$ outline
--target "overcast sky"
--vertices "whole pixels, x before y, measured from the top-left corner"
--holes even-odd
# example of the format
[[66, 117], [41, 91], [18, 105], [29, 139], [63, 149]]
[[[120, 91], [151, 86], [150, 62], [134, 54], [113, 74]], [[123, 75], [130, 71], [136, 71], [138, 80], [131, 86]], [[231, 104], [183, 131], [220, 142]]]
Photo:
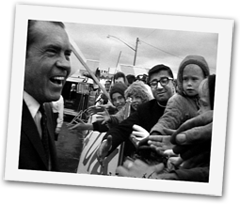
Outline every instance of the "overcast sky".
[[[98, 62], [91, 65], [92, 69], [99, 67], [106, 70], [110, 67], [116, 67], [119, 57], [119, 64], [133, 65], [134, 51], [122, 42], [123, 41], [133, 48], [136, 46], [136, 39], [139, 38], [136, 61], [136, 67], [150, 68], [158, 64], [164, 64], [172, 68], [175, 75], [176, 76], [179, 65], [183, 58], [190, 54], [195, 54], [204, 56], [209, 65], [211, 73], [215, 73], [216, 69], [218, 35], [213, 33], [192, 32], [186, 31], [163, 30], [159, 29], [134, 28], [128, 27], [122, 27], [103, 25], [91, 25], [87, 24], [65, 23], [67, 32], [69, 33], [71, 37], [76, 43], [86, 59]], [[75, 57], [71, 57], [73, 72], [78, 69], [80, 65], [78, 61]], [[113, 37], [107, 38], [108, 35], [115, 36], [116, 38]]]

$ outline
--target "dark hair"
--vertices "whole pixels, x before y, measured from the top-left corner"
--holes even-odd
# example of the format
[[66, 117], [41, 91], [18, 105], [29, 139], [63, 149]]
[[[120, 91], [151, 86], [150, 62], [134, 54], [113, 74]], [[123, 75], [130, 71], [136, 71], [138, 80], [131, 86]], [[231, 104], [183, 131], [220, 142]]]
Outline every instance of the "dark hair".
[[138, 75], [136, 79], [144, 82], [145, 83], [147, 83], [148, 77], [148, 75], [144, 74], [140, 75]]
[[[34, 29], [34, 25], [38, 22], [44, 22], [44, 21], [32, 20], [28, 20], [28, 24], [27, 37], [26, 54], [26, 56], [27, 56], [30, 45], [34, 43], [36, 39], [36, 37]], [[65, 29], [65, 25], [61, 22], [49, 21], [45, 21], [48, 22], [54, 24], [61, 27], [61, 28]]]
[[112, 101], [112, 97], [114, 93], [118, 93], [121, 94], [125, 99], [124, 93], [127, 88], [127, 86], [125, 84], [121, 83], [115, 83], [117, 84], [113, 85], [110, 91], [110, 97]]
[[167, 71], [170, 77], [174, 78], [172, 71], [169, 67], [162, 64], [158, 65], [157, 65], [151, 68], [148, 73], [148, 78], [147, 82], [149, 85], [149, 81], [151, 77], [151, 75], [152, 75], [161, 71]]
[[127, 80], [129, 85], [136, 81], [136, 77], [134, 75], [130, 74], [126, 76]]
[[117, 72], [115, 75], [114, 73], [113, 80], [115, 84], [115, 80], [119, 78], [123, 78], [125, 83], [127, 82], [126, 79], [126, 77], [124, 73], [122, 72]]

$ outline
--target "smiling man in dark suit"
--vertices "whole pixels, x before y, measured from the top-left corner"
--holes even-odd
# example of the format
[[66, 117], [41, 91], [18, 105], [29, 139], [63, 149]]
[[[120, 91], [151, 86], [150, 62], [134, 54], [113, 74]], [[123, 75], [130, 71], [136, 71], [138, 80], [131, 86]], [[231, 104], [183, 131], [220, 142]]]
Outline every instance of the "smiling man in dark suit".
[[20, 143], [19, 162], [19, 169], [39, 170], [48, 171], [58, 171], [56, 151], [54, 140], [54, 130], [52, 110], [49, 102], [59, 100], [63, 86], [71, 70], [70, 67], [70, 62], [71, 46], [63, 23], [59, 22], [39, 21], [29, 20], [28, 24], [27, 47], [26, 53], [25, 72], [22, 116], [22, 122]]

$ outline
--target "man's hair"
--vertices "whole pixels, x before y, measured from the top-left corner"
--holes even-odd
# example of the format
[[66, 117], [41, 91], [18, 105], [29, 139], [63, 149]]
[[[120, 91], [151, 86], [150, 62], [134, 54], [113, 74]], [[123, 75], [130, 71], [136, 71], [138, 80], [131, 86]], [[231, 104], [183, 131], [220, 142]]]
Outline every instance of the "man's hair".
[[113, 80], [115, 84], [115, 80], [119, 78], [123, 78], [125, 83], [127, 82], [126, 79], [126, 77], [124, 73], [122, 72], [117, 72], [115, 75], [114, 73]]
[[127, 80], [129, 85], [136, 81], [136, 77], [134, 75], [130, 74], [126, 76]]
[[[35, 42], [36, 38], [35, 32], [34, 30], [34, 26], [37, 22], [41, 22], [37, 20], [28, 20], [28, 25], [27, 36], [27, 40], [26, 55], [27, 56], [29, 48], [31, 45], [32, 44]], [[45, 21], [53, 24], [54, 24], [61, 27], [61, 28], [65, 29], [65, 25], [61, 22], [49, 21]]]
[[148, 78], [147, 82], [149, 85], [150, 80], [152, 75], [161, 71], [167, 71], [170, 77], [174, 78], [172, 71], [169, 67], [162, 64], [158, 65], [157, 65], [151, 68], [148, 73]]

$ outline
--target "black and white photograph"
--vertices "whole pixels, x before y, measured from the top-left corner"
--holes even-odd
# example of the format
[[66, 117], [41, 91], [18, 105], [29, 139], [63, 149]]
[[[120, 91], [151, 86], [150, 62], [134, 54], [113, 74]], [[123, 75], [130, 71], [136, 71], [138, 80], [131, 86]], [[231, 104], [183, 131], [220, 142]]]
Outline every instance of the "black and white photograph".
[[234, 22], [228, 19], [187, 17], [181, 16], [73, 8], [21, 5], [17, 5], [14, 26], [11, 83], [9, 95], [9, 108], [5, 171], [5, 180], [11, 181], [107, 188], [116, 189], [138, 190], [146, 192], [166, 192], [213, 196], [222, 196], [226, 142], [227, 121], [231, 66], [231, 56]]

